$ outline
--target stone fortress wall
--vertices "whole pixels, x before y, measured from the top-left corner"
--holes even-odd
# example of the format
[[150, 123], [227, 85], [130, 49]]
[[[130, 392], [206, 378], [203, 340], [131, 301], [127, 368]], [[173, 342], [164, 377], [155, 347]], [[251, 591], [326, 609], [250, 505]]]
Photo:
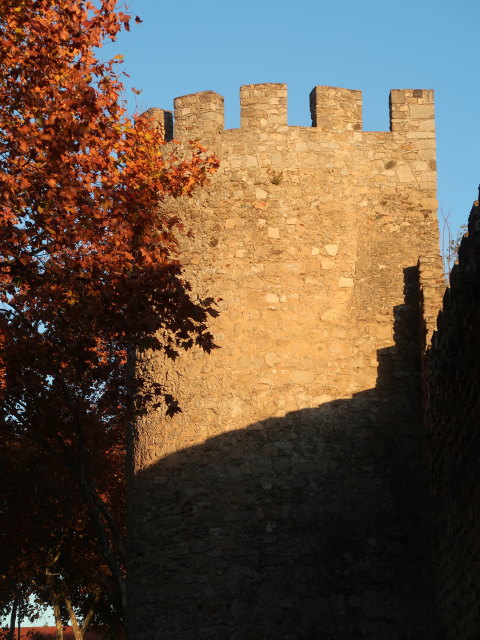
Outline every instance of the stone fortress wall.
[[[392, 90], [390, 97], [390, 132], [362, 131], [361, 92], [317, 85], [310, 95], [312, 128], [287, 126], [287, 87], [281, 83], [242, 86], [240, 129], [223, 130], [223, 98], [211, 91], [176, 98], [174, 136], [179, 141], [196, 139], [220, 158], [220, 171], [179, 212], [194, 236], [182, 239], [181, 258], [195, 294], [216, 298], [220, 314], [211, 324], [219, 348], [209, 355], [194, 349], [171, 364], [150, 353], [140, 355], [136, 366], [142, 378], [163, 382], [180, 403], [183, 412], [171, 419], [153, 409], [136, 422], [133, 437], [134, 478], [130, 490], [130, 639], [243, 639], [360, 638], [402, 640], [432, 637], [431, 570], [428, 552], [422, 421], [419, 388], [420, 319], [418, 312], [418, 257], [430, 259], [432, 277], [441, 277], [438, 245], [433, 91], [425, 90]], [[171, 138], [171, 117], [160, 109], [154, 113], [166, 138]]]
[[480, 565], [480, 403], [478, 389], [480, 377], [480, 213], [479, 202], [475, 201], [469, 219], [467, 232], [461, 242], [458, 259], [450, 275], [449, 287], [442, 298], [444, 288], [438, 282], [435, 266], [430, 261], [420, 260], [420, 280], [429, 333], [434, 332], [430, 342], [427, 336], [423, 358], [423, 381], [425, 424], [427, 439], [430, 493], [433, 519], [431, 528], [434, 553], [434, 578], [436, 589], [436, 637], [446, 640], [473, 640], [480, 637], [480, 594], [479, 587]]

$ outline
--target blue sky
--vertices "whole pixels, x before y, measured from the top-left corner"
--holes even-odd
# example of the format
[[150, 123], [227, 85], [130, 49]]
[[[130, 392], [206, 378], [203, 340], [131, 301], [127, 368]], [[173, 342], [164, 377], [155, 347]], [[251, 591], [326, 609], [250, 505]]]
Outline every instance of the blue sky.
[[480, 23], [480, 0], [361, 0], [297, 0], [293, 2], [266, 0], [231, 2], [227, 0], [188, 0], [178, 3], [149, 0], [130, 0], [127, 6], [129, 12], [142, 18], [143, 22], [104, 49], [104, 55], [125, 54], [124, 68], [131, 76], [125, 84], [142, 90], [140, 97], [127, 90], [126, 96], [132, 111], [153, 107], [172, 108], [173, 97], [198, 91], [213, 90], [225, 96], [226, 127], [237, 127], [239, 122], [238, 92], [240, 85], [261, 82], [287, 82], [289, 92], [289, 125], [310, 125], [308, 95], [314, 85], [329, 85], [363, 90], [364, 130], [388, 130], [388, 95], [391, 88], [434, 88], [436, 96], [439, 204], [444, 214], [449, 214], [453, 229], [465, 222], [480, 181], [480, 58], [478, 46], [478, 30]]

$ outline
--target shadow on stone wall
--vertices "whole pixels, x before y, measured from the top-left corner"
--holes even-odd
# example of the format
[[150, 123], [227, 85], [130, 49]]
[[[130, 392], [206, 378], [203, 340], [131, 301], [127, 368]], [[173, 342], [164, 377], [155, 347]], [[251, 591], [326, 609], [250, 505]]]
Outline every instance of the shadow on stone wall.
[[441, 640], [475, 640], [480, 638], [480, 476], [479, 458], [480, 444], [480, 408], [479, 391], [480, 367], [480, 203], [475, 201], [469, 217], [468, 232], [462, 239], [457, 262], [451, 272], [449, 286], [446, 290], [431, 346], [426, 352], [424, 366], [425, 424], [428, 435], [429, 472], [433, 519], [434, 574], [436, 591], [436, 626]]
[[189, 640], [336, 639], [414, 640], [431, 638], [430, 568], [426, 531], [426, 509], [422, 434], [418, 390], [418, 317], [416, 309], [416, 270], [406, 270], [406, 302], [395, 310], [395, 346], [380, 350], [377, 388], [338, 400], [253, 424], [244, 429], [226, 433], [172, 455], [136, 476], [133, 512], [145, 514], [131, 525], [133, 548], [143, 550], [131, 561], [130, 578], [133, 608], [139, 615], [132, 628], [140, 628], [147, 621], [140, 637]]

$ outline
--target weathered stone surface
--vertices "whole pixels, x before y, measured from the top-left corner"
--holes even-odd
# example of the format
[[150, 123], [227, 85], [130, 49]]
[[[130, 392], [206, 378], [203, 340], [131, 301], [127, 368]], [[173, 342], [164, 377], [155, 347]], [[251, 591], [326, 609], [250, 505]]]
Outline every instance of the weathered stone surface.
[[423, 380], [425, 423], [428, 439], [429, 474], [432, 510], [432, 529], [437, 610], [435, 618], [435, 637], [447, 640], [454, 640], [480, 637], [480, 594], [478, 588], [480, 572], [480, 466], [478, 453], [480, 449], [480, 404], [479, 399], [480, 355], [480, 208], [477, 200], [469, 217], [468, 231], [461, 243], [458, 262], [450, 273], [450, 285], [445, 293], [438, 320], [437, 315], [443, 289], [435, 276], [436, 268], [429, 260], [420, 260], [420, 267], [424, 316], [427, 333], [427, 347], [423, 359]]
[[211, 91], [176, 100], [176, 138], [195, 136], [220, 158], [221, 170], [188, 202], [172, 202], [194, 236], [182, 239], [181, 252], [195, 294], [216, 298], [221, 315], [211, 323], [219, 348], [207, 356], [195, 348], [171, 364], [145, 353], [136, 364], [142, 376], [161, 382], [179, 401], [183, 411], [172, 419], [153, 409], [136, 422], [133, 443], [134, 478], [130, 486], [130, 526], [129, 607], [131, 640], [314, 639], [428, 640], [431, 636], [431, 583], [425, 519], [425, 490], [422, 472], [423, 439], [419, 395], [419, 326], [417, 288], [419, 255], [437, 256], [436, 184], [433, 123], [418, 106], [433, 107], [430, 91], [392, 91], [390, 132], [361, 132], [361, 92], [317, 86], [310, 97], [314, 127], [286, 127], [286, 85], [249, 85], [242, 89], [242, 128], [221, 130], [221, 98]]

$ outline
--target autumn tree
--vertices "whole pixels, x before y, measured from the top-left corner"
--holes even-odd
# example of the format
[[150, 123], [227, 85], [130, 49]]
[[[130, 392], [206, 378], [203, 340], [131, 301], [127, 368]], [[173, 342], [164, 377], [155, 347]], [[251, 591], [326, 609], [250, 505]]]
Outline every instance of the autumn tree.
[[[107, 568], [117, 585], [121, 602], [125, 606], [123, 525], [104, 490], [102, 472], [114, 451], [121, 466], [129, 401], [134, 388], [128, 378], [128, 353], [145, 345], [165, 351], [170, 358], [196, 343], [208, 351], [213, 345], [206, 321], [214, 312], [210, 300], [192, 300], [176, 256], [177, 236], [183, 229], [165, 205], [166, 198], [188, 197], [216, 169], [217, 161], [195, 145], [179, 154], [166, 150], [149, 118], [129, 118], [121, 101], [120, 56], [103, 62], [96, 53], [123, 28], [129, 28], [129, 16], [118, 9], [114, 0], [0, 0], [0, 311], [1, 427], [11, 448], [29, 441], [73, 482]], [[152, 391], [176, 410], [175, 400], [165, 395], [160, 384]]]
[[[117, 638], [122, 615], [118, 587], [105, 565], [89, 516], [74, 478], [65, 474], [61, 465], [52, 463], [52, 459], [36, 444], [25, 441], [5, 443], [3, 432], [0, 436], [0, 480], [2, 488], [1, 508], [4, 525], [0, 531], [0, 574], [4, 578], [0, 582], [0, 608], [6, 609], [9, 603], [13, 603], [13, 613], [33, 595], [38, 604], [52, 605], [57, 625], [57, 637], [62, 638], [62, 624], [67, 622], [72, 626], [76, 639], [82, 640], [91, 623], [113, 629]], [[124, 495], [118, 486], [117, 461], [109, 454], [101, 456], [106, 470], [95, 473], [103, 499], [119, 522], [123, 521], [124, 506], [117, 500]], [[30, 603], [29, 618], [34, 612], [34, 605]]]

